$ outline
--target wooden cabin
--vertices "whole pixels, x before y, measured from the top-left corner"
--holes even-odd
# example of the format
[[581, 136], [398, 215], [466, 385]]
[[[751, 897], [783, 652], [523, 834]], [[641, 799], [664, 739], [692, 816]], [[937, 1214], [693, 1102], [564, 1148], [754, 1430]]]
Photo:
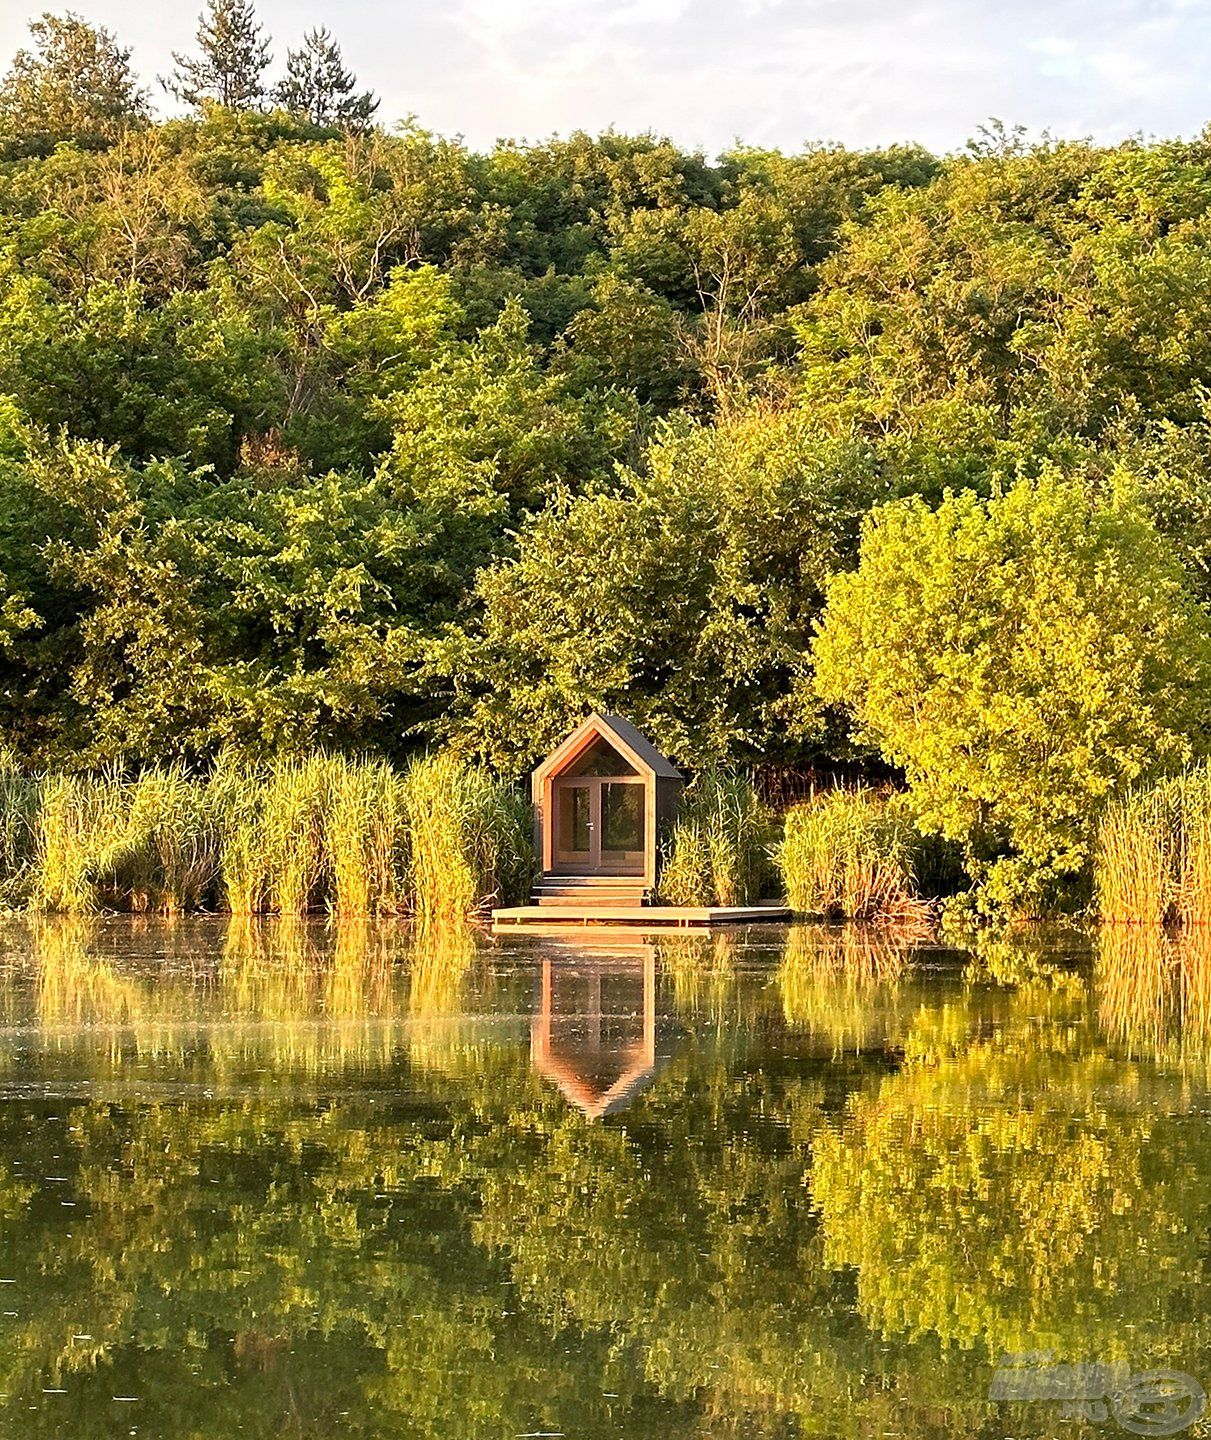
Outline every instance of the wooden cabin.
[[633, 725], [618, 716], [592, 714], [532, 772], [536, 846], [542, 875], [533, 897], [539, 905], [576, 905], [643, 906], [654, 901], [659, 845], [675, 820], [683, 786], [682, 774]]

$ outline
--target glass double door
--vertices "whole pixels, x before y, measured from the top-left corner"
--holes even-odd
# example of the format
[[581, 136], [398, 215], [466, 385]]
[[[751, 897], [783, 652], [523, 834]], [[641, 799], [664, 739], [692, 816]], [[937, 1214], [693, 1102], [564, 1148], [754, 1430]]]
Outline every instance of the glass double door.
[[555, 780], [555, 831], [553, 853], [555, 869], [568, 874], [644, 874], [646, 788], [642, 779], [584, 778]]

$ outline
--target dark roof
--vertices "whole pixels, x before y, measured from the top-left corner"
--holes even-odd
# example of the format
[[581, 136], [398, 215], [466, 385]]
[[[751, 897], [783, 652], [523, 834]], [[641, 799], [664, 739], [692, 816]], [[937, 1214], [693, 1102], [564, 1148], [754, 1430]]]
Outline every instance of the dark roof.
[[596, 717], [655, 772], [656, 776], [678, 779], [682, 778], [676, 767], [630, 722], [621, 717], [610, 714]]

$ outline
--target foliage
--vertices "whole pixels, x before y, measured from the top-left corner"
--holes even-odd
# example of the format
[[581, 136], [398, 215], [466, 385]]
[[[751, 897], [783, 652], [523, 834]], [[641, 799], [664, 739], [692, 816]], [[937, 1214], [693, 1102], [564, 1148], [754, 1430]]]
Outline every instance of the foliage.
[[730, 906], [751, 904], [762, 896], [770, 874], [769, 853], [772, 823], [749, 778], [709, 768], [696, 775], [683, 794], [677, 819], [669, 837], [658, 880], [660, 897], [663, 903], [687, 906]]
[[861, 515], [873, 497], [865, 448], [842, 442], [821, 443], [803, 416], [757, 413], [724, 426], [668, 425], [657, 433], [642, 471], [626, 473], [622, 493], [595, 492], [548, 507], [521, 533], [518, 556], [482, 573], [476, 586], [483, 618], [451, 634], [439, 663], [454, 689], [449, 729], [466, 736], [501, 766], [527, 763], [551, 746], [588, 709], [624, 712], [668, 753], [690, 765], [779, 759], [778, 734], [789, 731], [786, 751], [819, 734], [814, 717], [790, 716], [786, 694], [804, 670], [811, 629], [829, 573], [850, 563]]
[[972, 868], [992, 866], [990, 893], [1011, 906], [1034, 908], [1045, 898], [1045, 889], [1086, 871], [1098, 812], [1110, 798], [1141, 777], [1177, 767], [1205, 745], [1209, 622], [1192, 601], [1181, 571], [1140, 509], [1130, 498], [1100, 496], [1050, 471], [985, 501], [970, 493], [949, 496], [935, 512], [915, 498], [878, 509], [866, 526], [858, 571], [835, 579], [815, 647], [817, 688], [824, 699], [848, 705], [863, 736], [904, 769], [922, 826], [964, 843]]
[[[573, 135], [477, 152], [412, 125], [381, 129], [327, 30], [312, 30], [271, 75], [268, 39], [246, 0], [214, 0], [176, 77], [191, 117], [154, 122], [119, 39], [74, 17], [44, 17], [0, 86], [0, 736], [31, 769], [214, 762], [226, 746], [261, 760], [322, 748], [405, 764], [427, 745], [449, 741], [517, 774], [594, 706], [622, 711], [686, 766], [777, 767], [781, 774], [886, 781], [896, 766], [946, 781], [911, 782], [927, 827], [962, 839], [982, 904], [1027, 911], [1084, 895], [1093, 825], [1105, 800], [1202, 752], [1200, 612], [1174, 590], [1179, 565], [1200, 607], [1211, 597], [1208, 441], [1211, 149], [1207, 138], [1103, 146], [998, 138], [941, 161], [912, 146], [860, 151], [815, 144], [794, 155], [740, 146], [713, 160], [656, 136]], [[861, 662], [816, 684], [813, 636], [827, 589], [856, 566], [864, 517], [885, 556], [930, 525], [975, 538], [987, 505], [987, 546], [1004, 532], [1016, 560], [937, 559], [932, 605], [958, 575], [951, 628], [908, 620], [907, 654], [947, 672], [931, 691], [948, 722], [847, 731], [827, 696], [863, 711]], [[1019, 480], [1051, 495], [1060, 477], [1087, 498], [1032, 529], [1007, 520]]]

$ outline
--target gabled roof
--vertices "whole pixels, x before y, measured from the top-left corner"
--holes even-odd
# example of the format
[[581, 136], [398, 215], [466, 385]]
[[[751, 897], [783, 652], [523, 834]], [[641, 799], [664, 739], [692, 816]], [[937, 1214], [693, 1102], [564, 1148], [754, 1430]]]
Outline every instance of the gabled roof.
[[573, 731], [535, 770], [535, 779], [543, 779], [570, 763], [596, 736], [604, 739], [640, 770], [662, 778], [681, 779], [680, 771], [628, 721], [619, 716], [603, 715], [594, 712]]

